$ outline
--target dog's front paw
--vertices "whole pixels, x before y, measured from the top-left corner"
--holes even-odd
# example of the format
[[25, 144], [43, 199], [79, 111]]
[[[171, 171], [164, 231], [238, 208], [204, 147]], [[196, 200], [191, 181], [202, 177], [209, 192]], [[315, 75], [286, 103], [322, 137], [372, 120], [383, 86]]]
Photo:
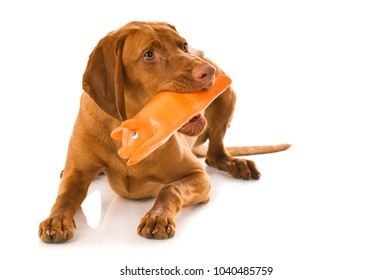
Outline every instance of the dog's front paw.
[[74, 234], [74, 230], [75, 226], [73, 218], [69, 215], [57, 215], [47, 219], [40, 223], [39, 228], [39, 237], [43, 242], [48, 243], [60, 243], [68, 240], [72, 238]]
[[157, 214], [153, 212], [149, 212], [142, 218], [137, 230], [138, 234], [144, 237], [152, 239], [164, 239], [173, 237], [175, 234], [175, 230], [176, 226], [174, 217], [170, 215], [165, 213], [161, 214]]
[[217, 169], [225, 171], [233, 177], [235, 178], [248, 180], [252, 179], [257, 180], [261, 178], [261, 174], [256, 165], [253, 161], [244, 159], [229, 157], [231, 156], [221, 155], [223, 156], [209, 157], [205, 161], [207, 165], [217, 168]]

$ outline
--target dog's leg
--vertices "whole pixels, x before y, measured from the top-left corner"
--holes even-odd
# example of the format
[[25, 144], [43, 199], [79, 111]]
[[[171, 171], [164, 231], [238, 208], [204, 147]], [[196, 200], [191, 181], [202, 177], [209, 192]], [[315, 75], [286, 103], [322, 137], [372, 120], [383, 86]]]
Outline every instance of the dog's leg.
[[230, 86], [226, 91], [213, 102], [207, 109], [205, 115], [208, 121], [208, 126], [206, 134], [209, 140], [208, 148], [206, 158], [206, 163], [211, 166], [221, 170], [225, 171], [235, 178], [239, 178], [248, 180], [251, 179], [259, 179], [261, 175], [254, 162], [250, 160], [235, 158], [225, 149], [223, 140], [227, 129], [229, 126], [233, 116], [236, 99], [235, 91]]
[[87, 191], [91, 181], [93, 180], [97, 173], [89, 172], [79, 172], [66, 167], [63, 173], [56, 202], [52, 208], [49, 218], [40, 223], [39, 228], [39, 238], [46, 243], [57, 243], [69, 240], [73, 237], [75, 225], [73, 218], [77, 210], [81, 205], [87, 194]]
[[176, 229], [175, 218], [176, 214], [184, 207], [201, 203], [207, 203], [209, 200], [209, 195], [210, 183], [208, 177], [204, 172], [200, 171], [183, 179], [167, 185], [163, 187], [159, 193], [153, 206], [149, 212], [142, 218], [137, 230], [138, 234], [147, 238], [163, 239], [173, 237]]

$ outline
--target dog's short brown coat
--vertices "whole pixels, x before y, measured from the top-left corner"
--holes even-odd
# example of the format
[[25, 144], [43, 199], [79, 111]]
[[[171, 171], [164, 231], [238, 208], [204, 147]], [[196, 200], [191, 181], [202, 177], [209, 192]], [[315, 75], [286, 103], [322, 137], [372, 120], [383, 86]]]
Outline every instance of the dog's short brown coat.
[[[259, 179], [260, 174], [254, 162], [249, 160], [234, 158], [224, 146], [223, 138], [232, 118], [236, 97], [231, 87], [213, 102], [205, 112], [208, 125], [198, 137], [192, 137], [177, 132], [160, 148], [135, 166], [130, 167], [117, 154], [121, 143], [110, 138], [110, 132], [124, 121], [132, 117], [158, 92], [164, 90], [188, 92], [210, 87], [213, 83], [215, 74], [223, 72], [218, 66], [204, 57], [201, 51], [192, 50], [171, 24], [154, 22], [132, 22], [106, 36], [99, 42], [90, 56], [83, 80], [83, 93], [81, 97], [80, 108], [69, 144], [68, 153], [58, 192], [58, 196], [49, 217], [39, 225], [39, 236], [42, 241], [50, 243], [62, 242], [71, 239], [74, 234], [74, 215], [86, 197], [89, 185], [99, 173], [104, 172], [111, 187], [120, 196], [132, 199], [156, 197], [155, 203], [149, 212], [141, 219], [137, 232], [144, 237], [161, 239], [174, 236], [176, 230], [175, 219], [176, 214], [182, 207], [209, 202], [210, 181], [203, 166], [195, 154], [205, 156], [207, 164], [227, 172], [235, 178], [250, 179]], [[253, 147], [245, 149], [234, 148], [232, 153], [241, 155], [246, 154], [273, 152], [287, 149], [288, 145]], [[208, 139], [208, 150], [204, 153], [200, 147]]]

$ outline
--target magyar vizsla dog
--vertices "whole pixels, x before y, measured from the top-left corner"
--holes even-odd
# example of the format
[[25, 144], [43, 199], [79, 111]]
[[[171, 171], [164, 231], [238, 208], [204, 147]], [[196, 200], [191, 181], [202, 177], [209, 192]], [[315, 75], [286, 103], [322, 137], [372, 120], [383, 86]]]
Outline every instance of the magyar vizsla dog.
[[[253, 161], [232, 157], [238, 155], [278, 152], [287, 149], [290, 145], [246, 147], [229, 149], [224, 147], [223, 140], [233, 114], [236, 98], [235, 93], [231, 86], [215, 100], [205, 111], [204, 116], [200, 116], [189, 121], [162, 146], [145, 159], [133, 166], [129, 166], [117, 155], [122, 142], [111, 139], [111, 131], [140, 111], [147, 102], [160, 91], [189, 92], [209, 88], [214, 82], [215, 75], [223, 72], [217, 65], [204, 57], [203, 52], [191, 49], [172, 24], [152, 22], [131, 22], [101, 39], [91, 54], [83, 78], [83, 93], [81, 97], [80, 108], [69, 144], [68, 153], [59, 188], [58, 195], [49, 217], [39, 225], [39, 238], [46, 243], [57, 243], [69, 240], [74, 236], [74, 215], [86, 196], [90, 184], [97, 175], [103, 172], [112, 188], [118, 195], [131, 199], [138, 199], [156, 197], [154, 205], [141, 220], [137, 230], [138, 234], [148, 238], [164, 239], [175, 235], [176, 227], [175, 218], [178, 211], [185, 206], [209, 202], [210, 181], [204, 167], [197, 156], [205, 156], [208, 165], [227, 172], [233, 177], [247, 180], [260, 178], [260, 173]], [[208, 140], [208, 149], [199, 148]]]

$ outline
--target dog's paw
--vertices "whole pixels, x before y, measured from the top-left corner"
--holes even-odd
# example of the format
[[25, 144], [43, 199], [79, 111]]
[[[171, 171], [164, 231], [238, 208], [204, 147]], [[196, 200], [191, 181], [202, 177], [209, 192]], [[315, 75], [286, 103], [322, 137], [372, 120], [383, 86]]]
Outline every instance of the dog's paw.
[[72, 238], [74, 234], [74, 230], [75, 226], [73, 218], [69, 215], [57, 215], [47, 219], [40, 223], [38, 235], [41, 240], [46, 243], [60, 243], [68, 240]]
[[256, 165], [253, 161], [244, 159], [227, 157], [223, 156], [224, 157], [207, 158], [205, 162], [208, 165], [217, 168], [217, 169], [225, 171], [233, 177], [239, 179], [249, 180], [252, 179], [257, 180], [261, 178], [261, 174]]
[[142, 218], [137, 230], [138, 234], [144, 237], [151, 239], [164, 239], [174, 237], [175, 233], [176, 226], [174, 217], [164, 213], [162, 214], [155, 214], [149, 212]]

